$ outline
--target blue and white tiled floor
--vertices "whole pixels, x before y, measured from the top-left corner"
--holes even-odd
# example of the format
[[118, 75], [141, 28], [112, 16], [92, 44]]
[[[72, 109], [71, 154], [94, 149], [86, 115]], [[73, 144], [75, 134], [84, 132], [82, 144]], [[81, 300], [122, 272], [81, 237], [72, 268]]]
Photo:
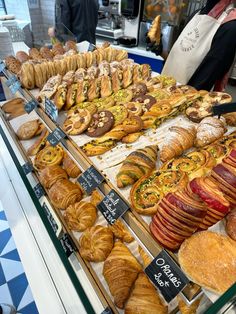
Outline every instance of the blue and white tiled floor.
[[14, 242], [8, 223], [7, 219], [4, 212], [0, 205], [0, 303], [5, 303], [12, 304], [17, 308], [17, 313], [22, 314], [39, 314], [35, 304], [23, 267]]

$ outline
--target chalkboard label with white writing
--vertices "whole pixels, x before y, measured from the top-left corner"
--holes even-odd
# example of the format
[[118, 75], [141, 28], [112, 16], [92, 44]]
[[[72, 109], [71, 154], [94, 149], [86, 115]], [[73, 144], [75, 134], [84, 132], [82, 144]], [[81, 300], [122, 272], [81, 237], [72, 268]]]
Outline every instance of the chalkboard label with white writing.
[[105, 180], [103, 176], [98, 172], [94, 166], [91, 166], [83, 173], [79, 176], [77, 180], [83, 189], [87, 194], [89, 194]]
[[108, 306], [105, 310], [104, 308], [104, 312], [103, 310], [101, 314], [113, 314], [113, 312]]
[[34, 191], [37, 198], [40, 199], [44, 194], [45, 196], [45, 192], [41, 184], [39, 183], [34, 187]]
[[62, 139], [66, 137], [66, 135], [60, 128], [56, 128], [52, 133], [48, 135], [47, 139], [49, 143], [53, 146], [55, 146], [60, 142], [61, 142]]
[[5, 65], [3, 61], [1, 59], [0, 62], [0, 72], [1, 72], [5, 69]]
[[17, 82], [17, 77], [14, 75], [12, 76], [6, 81], [6, 84], [9, 88], [16, 80]]
[[20, 89], [21, 85], [21, 84], [17, 79], [13, 84], [9, 86], [9, 88], [11, 91], [11, 92], [13, 95], [17, 93], [16, 92]]
[[51, 226], [54, 232], [56, 233], [58, 229], [58, 226], [55, 220], [48, 207], [46, 203], [44, 201], [42, 208], [43, 206], [44, 211]]
[[114, 190], [111, 190], [105, 197], [97, 206], [100, 211], [108, 222], [111, 225], [115, 223], [117, 219], [123, 215], [129, 208], [129, 207], [120, 197]]
[[34, 110], [37, 106], [37, 102], [34, 100], [30, 100], [32, 101], [27, 102], [24, 107], [25, 110], [28, 114]]
[[75, 250], [75, 248], [72, 241], [70, 237], [66, 232], [61, 238], [60, 241], [65, 252], [68, 258], [69, 256], [70, 258], [70, 256]]
[[23, 165], [22, 166], [23, 170], [25, 174], [26, 175], [33, 171], [33, 167], [32, 163], [28, 162], [27, 162]]
[[184, 288], [188, 284], [189, 280], [188, 279], [177, 264], [165, 250], [162, 250], [154, 260], [146, 267], [145, 272], [149, 278], [153, 283], [160, 291], [167, 302], [169, 302], [177, 296]]
[[56, 122], [58, 118], [58, 109], [54, 103], [50, 100], [47, 98], [45, 98], [45, 112], [52, 120]]

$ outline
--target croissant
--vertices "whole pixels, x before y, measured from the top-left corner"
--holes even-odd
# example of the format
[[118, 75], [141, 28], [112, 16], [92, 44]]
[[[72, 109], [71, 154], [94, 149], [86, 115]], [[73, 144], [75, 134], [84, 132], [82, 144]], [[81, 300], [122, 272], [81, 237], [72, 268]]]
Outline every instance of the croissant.
[[64, 156], [63, 163], [63, 167], [65, 170], [69, 177], [73, 178], [77, 178], [81, 172], [81, 170], [79, 168], [71, 158], [66, 154]]
[[79, 251], [82, 257], [87, 260], [93, 262], [100, 262], [106, 260], [112, 249], [114, 244], [113, 235], [112, 231], [108, 228], [100, 225], [97, 225], [87, 229], [82, 235], [79, 240], [79, 243], [80, 247]]
[[51, 201], [54, 206], [61, 209], [65, 209], [70, 205], [75, 203], [81, 200], [82, 198], [82, 192], [80, 188], [77, 184], [75, 184], [68, 180], [63, 179], [56, 182], [49, 190], [48, 194]]
[[96, 190], [94, 190], [91, 195], [90, 202], [95, 206], [96, 206], [101, 202], [103, 198], [101, 194]]
[[196, 134], [196, 131], [194, 127], [187, 129], [185, 129], [181, 127], [176, 127], [174, 126], [168, 129], [173, 134], [168, 144], [163, 145], [163, 146], [160, 152], [160, 158], [162, 162], [166, 162], [166, 161], [178, 156], [182, 154], [184, 150], [186, 150], [192, 147], [193, 146]]
[[110, 254], [104, 263], [103, 270], [103, 274], [109, 287], [110, 292], [114, 298], [114, 302], [117, 307], [122, 309], [130, 294], [132, 286], [136, 279], [138, 275], [138, 273], [142, 271], [142, 267], [136, 259], [131, 253], [129, 249], [121, 242], [117, 241], [114, 246]]
[[117, 185], [119, 188], [123, 188], [134, 183], [144, 175], [147, 175], [151, 170], [155, 168], [155, 166], [157, 158], [157, 151], [158, 149], [156, 145], [154, 146], [155, 145], [151, 146], [148, 146], [142, 149], [139, 149], [135, 151], [128, 155], [126, 159], [124, 161], [117, 175]]
[[138, 275], [138, 279], [136, 280], [130, 297], [125, 307], [125, 314], [168, 314], [168, 307], [163, 304], [161, 299], [157, 291], [144, 273], [143, 272]]
[[183, 314], [196, 314], [197, 312], [197, 308], [198, 308], [202, 298], [201, 297], [199, 298], [190, 305], [186, 304], [183, 299], [179, 296], [177, 296], [178, 304], [180, 313]]
[[138, 247], [139, 254], [141, 257], [143, 264], [144, 268], [145, 268], [150, 264], [152, 260], [150, 256], [146, 253], [140, 245]]
[[89, 227], [93, 226], [96, 220], [97, 216], [96, 207], [91, 203], [81, 201], [67, 207], [66, 211], [64, 213], [64, 217], [70, 229], [74, 230], [75, 231], [80, 231], [80, 232], [85, 230]]
[[57, 165], [52, 165], [54, 166], [50, 166], [46, 167], [39, 172], [39, 179], [42, 184], [45, 188], [51, 188], [51, 186], [59, 180], [63, 179], [67, 179], [67, 175], [66, 171], [59, 166]]
[[113, 233], [115, 237], [115, 238], [119, 239], [123, 242], [130, 243], [134, 241], [134, 239], [132, 235], [130, 233], [125, 227], [123, 223], [119, 220], [117, 220], [113, 225], [109, 225], [108, 227]]

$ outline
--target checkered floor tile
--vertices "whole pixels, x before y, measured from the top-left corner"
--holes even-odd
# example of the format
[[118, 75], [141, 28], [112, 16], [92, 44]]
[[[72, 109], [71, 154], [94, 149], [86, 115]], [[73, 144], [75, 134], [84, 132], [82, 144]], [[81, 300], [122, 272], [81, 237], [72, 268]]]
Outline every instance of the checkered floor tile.
[[0, 207], [0, 303], [5, 303], [12, 304], [17, 308], [17, 313], [22, 314], [39, 314], [35, 304], [27, 279], [18, 253], [4, 212]]

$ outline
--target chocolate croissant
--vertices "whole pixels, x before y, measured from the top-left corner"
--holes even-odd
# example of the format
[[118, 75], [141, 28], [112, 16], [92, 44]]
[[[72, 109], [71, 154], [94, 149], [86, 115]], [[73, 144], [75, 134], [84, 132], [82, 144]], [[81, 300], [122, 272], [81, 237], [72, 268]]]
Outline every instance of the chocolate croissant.
[[117, 185], [119, 188], [123, 188], [134, 183], [143, 176], [146, 175], [154, 169], [156, 164], [158, 147], [153, 145], [154, 146], [148, 146], [142, 149], [139, 149], [135, 151], [128, 155], [126, 159], [124, 161], [116, 177], [117, 179]]
[[66, 154], [65, 155], [63, 161], [63, 167], [68, 175], [69, 177], [73, 178], [77, 178], [81, 172], [81, 170], [79, 168], [71, 158]]
[[57, 165], [52, 165], [54, 166], [49, 166], [43, 169], [39, 172], [39, 179], [42, 184], [45, 188], [51, 188], [51, 186], [59, 180], [64, 179], [68, 179], [67, 174], [64, 169]]
[[132, 287], [138, 275], [142, 271], [142, 267], [126, 246], [121, 242], [117, 241], [107, 259], [105, 260], [103, 268], [103, 274], [109, 287], [110, 292], [114, 298], [114, 303], [118, 308], [123, 309], [125, 305], [125, 303], [129, 297]]

